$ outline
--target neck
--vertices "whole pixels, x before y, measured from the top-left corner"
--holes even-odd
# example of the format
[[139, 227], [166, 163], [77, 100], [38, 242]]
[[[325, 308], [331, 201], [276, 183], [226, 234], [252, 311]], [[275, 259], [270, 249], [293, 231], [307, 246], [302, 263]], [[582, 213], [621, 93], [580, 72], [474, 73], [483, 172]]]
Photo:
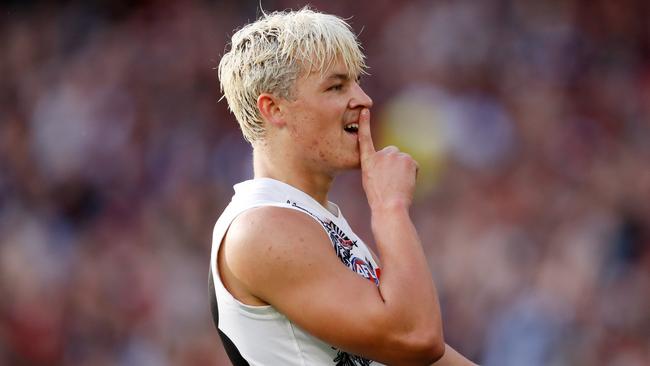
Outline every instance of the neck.
[[300, 159], [292, 159], [290, 155], [274, 154], [270, 153], [262, 147], [254, 147], [253, 155], [254, 173], [254, 178], [271, 178], [288, 184], [304, 192], [309, 195], [326, 208], [328, 201], [327, 197], [333, 180], [333, 175], [309, 169]]

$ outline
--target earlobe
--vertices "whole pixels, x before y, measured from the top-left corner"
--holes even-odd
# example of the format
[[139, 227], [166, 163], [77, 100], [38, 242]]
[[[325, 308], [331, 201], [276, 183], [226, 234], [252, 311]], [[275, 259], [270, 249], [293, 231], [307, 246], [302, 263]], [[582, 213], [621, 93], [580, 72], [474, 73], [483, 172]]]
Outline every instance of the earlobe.
[[270, 94], [266, 93], [261, 93], [257, 99], [257, 106], [261, 114], [265, 121], [272, 125], [277, 127], [281, 127], [285, 124], [281, 108], [276, 97]]

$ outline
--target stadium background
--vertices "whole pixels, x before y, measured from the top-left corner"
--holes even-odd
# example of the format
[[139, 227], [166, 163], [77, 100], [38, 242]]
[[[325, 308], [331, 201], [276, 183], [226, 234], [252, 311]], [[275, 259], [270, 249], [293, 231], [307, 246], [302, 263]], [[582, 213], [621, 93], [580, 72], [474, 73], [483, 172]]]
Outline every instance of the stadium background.
[[[637, 366], [650, 364], [650, 5], [643, 0], [326, 1], [311, 1], [317, 9], [349, 18], [365, 47], [371, 74], [362, 84], [373, 98], [374, 133], [381, 144], [395, 142], [419, 158], [423, 172], [413, 213], [441, 295], [447, 342], [483, 365], [590, 365]], [[258, 1], [68, 1], [58, 2], [12, 1], [0, 5], [0, 365], [227, 365], [209, 315], [206, 283], [211, 227], [230, 197], [232, 183], [250, 177], [250, 151], [220, 96], [215, 68], [233, 30], [259, 15]], [[354, 171], [338, 179], [332, 196], [364, 238], [370, 238], [368, 214], [358, 176]], [[303, 6], [303, 2], [261, 1], [266, 11]]]

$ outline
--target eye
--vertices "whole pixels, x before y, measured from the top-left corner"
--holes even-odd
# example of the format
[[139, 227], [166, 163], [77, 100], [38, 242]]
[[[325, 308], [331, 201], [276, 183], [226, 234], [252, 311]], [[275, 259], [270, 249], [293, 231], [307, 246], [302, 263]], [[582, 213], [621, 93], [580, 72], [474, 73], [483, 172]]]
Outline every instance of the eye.
[[335, 84], [327, 89], [327, 91], [339, 91], [343, 89], [343, 84]]

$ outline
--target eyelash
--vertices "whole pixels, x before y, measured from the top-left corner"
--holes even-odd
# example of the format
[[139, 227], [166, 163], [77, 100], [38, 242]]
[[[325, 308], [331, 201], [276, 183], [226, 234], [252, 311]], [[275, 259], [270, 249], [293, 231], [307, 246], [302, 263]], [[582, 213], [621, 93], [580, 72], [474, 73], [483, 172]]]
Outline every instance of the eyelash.
[[[339, 91], [343, 89], [345, 85], [341, 83], [342, 84], [336, 84], [328, 88], [327, 91]], [[359, 85], [361, 84], [361, 76], [360, 76], [354, 81]]]
[[328, 91], [332, 90], [333, 91], [339, 91], [343, 89], [343, 84], [337, 84], [332, 86], [327, 89]]

